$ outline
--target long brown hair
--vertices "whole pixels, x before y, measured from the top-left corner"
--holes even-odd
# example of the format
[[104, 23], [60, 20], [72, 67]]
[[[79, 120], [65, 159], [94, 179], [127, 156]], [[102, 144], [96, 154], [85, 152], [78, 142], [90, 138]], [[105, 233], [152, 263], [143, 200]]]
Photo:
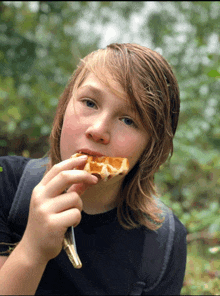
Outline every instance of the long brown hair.
[[[152, 230], [154, 230], [161, 226], [163, 220], [160, 215], [162, 211], [158, 207], [154, 197], [157, 195], [154, 182], [154, 174], [159, 168], [173, 152], [173, 138], [177, 127], [180, 103], [178, 83], [169, 64], [160, 54], [148, 48], [135, 44], [115, 44], [108, 45], [105, 49], [100, 49], [91, 53], [82, 59], [78, 67], [70, 79], [59, 101], [50, 138], [50, 162], [47, 169], [48, 170], [55, 164], [61, 161], [60, 150], [60, 138], [65, 110], [74, 90], [79, 87], [86, 77], [92, 72], [104, 83], [111, 88], [111, 83], [105, 77], [104, 72], [107, 70], [115, 81], [119, 82], [139, 115], [146, 130], [149, 136], [147, 147], [137, 163], [125, 178], [118, 199], [118, 218], [122, 226], [126, 228], [134, 228], [143, 225]], [[111, 89], [115, 92], [118, 90]]]

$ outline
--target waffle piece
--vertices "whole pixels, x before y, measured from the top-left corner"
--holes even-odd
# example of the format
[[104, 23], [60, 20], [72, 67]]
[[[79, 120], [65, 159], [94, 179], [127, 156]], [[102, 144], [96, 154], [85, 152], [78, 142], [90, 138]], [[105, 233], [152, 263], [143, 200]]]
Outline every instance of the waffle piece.
[[[118, 175], [125, 175], [128, 171], [129, 167], [129, 163], [127, 158], [114, 157], [102, 156], [101, 157], [97, 156], [92, 156], [88, 155], [88, 158], [86, 163], [83, 169], [92, 174], [95, 175], [105, 181], [106, 181]], [[84, 154], [79, 153], [75, 153], [71, 158], [76, 157], [83, 155]]]

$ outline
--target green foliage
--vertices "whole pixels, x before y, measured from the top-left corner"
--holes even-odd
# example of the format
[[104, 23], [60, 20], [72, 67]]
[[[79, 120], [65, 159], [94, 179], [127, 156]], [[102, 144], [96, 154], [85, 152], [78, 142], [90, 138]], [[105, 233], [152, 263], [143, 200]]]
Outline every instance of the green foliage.
[[[3, 154], [20, 153], [26, 149], [32, 152], [39, 146], [40, 137], [48, 137], [59, 97], [79, 61], [79, 59], [91, 51], [97, 48], [95, 39], [90, 46], [85, 46], [78, 41], [78, 35], [74, 25], [79, 18], [79, 12], [84, 4], [80, 2], [73, 3], [63, 2], [0, 2], [0, 66], [1, 70], [0, 77], [0, 114], [1, 136], [0, 140], [1, 150]], [[48, 147], [47, 140], [40, 148], [41, 154], [45, 153]], [[72, 5], [72, 14], [70, 9]]]
[[216, 252], [210, 252], [210, 250], [215, 250], [215, 247], [210, 248], [206, 245], [200, 242], [201, 243], [195, 242], [197, 243], [190, 243], [188, 247], [188, 256], [187, 261], [186, 274], [183, 287], [181, 291], [181, 295], [220, 295], [220, 285], [219, 287], [220, 279], [220, 253]]
[[[189, 235], [206, 231], [211, 239], [217, 240], [215, 248], [219, 248], [220, 234], [220, 140], [220, 102], [219, 98], [220, 88], [220, 51], [220, 3], [213, 1], [183, 1], [177, 2], [145, 1], [130, 2], [94, 1], [52, 1], [18, 2], [2, 1], [0, 5], [0, 124], [1, 128], [0, 143], [0, 155], [14, 154], [36, 157], [44, 156], [48, 148], [47, 140], [49, 135], [57, 103], [64, 88], [80, 59], [90, 52], [111, 42], [135, 42], [149, 47], [161, 53], [172, 65], [179, 82], [181, 101], [181, 110], [179, 124], [175, 137], [173, 156], [156, 175], [156, 184], [164, 202], [173, 209], [175, 213], [187, 228]], [[198, 255], [194, 249], [190, 248], [186, 285], [183, 289], [184, 293], [212, 294], [220, 292], [216, 286], [220, 278], [214, 278], [205, 285], [201, 266], [218, 257], [204, 258], [207, 254]], [[197, 270], [201, 270], [201, 275], [196, 274]], [[194, 260], [196, 265], [190, 265]]]
[[220, 73], [216, 70], [212, 70], [208, 72], [208, 76], [213, 77], [220, 78]]

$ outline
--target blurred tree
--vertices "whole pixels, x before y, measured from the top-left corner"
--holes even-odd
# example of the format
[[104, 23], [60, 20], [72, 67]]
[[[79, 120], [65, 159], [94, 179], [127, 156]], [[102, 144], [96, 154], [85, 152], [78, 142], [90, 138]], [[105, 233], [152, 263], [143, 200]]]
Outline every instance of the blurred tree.
[[44, 146], [40, 148], [40, 145], [36, 146], [41, 136], [48, 137], [55, 109], [58, 99], [64, 88], [71, 74], [75, 68], [80, 58], [84, 56], [91, 51], [97, 48], [96, 40], [94, 39], [92, 44], [86, 47], [78, 42], [78, 34], [75, 29], [75, 24], [80, 16], [81, 7], [85, 7], [86, 3], [76, 2], [42, 2], [0, 2], [0, 66], [1, 70], [0, 77], [0, 92], [1, 107], [0, 112], [1, 134], [0, 143], [2, 147], [2, 153], [7, 154], [11, 152], [19, 155], [23, 151], [29, 151], [32, 155], [35, 151], [38, 157], [46, 152], [47, 146], [44, 140]]
[[[181, 100], [181, 115], [174, 143], [174, 155], [156, 175], [156, 182], [163, 201], [174, 210], [174, 212], [186, 226], [191, 238], [211, 238], [210, 242], [220, 245], [220, 121], [219, 113], [220, 109], [219, 95], [220, 91], [220, 1], [215, 1], [134, 1], [27, 1], [0, 1], [0, 124], [1, 128], [0, 141], [0, 155], [14, 154], [41, 158], [48, 151], [48, 139], [58, 99], [81, 58], [99, 47], [103, 47], [112, 42], [126, 42], [142, 44], [159, 52], [170, 62], [179, 81]], [[186, 293], [191, 292], [216, 294], [216, 278], [212, 281], [213, 287], [207, 290], [207, 285], [196, 288], [194, 284], [182, 289]], [[194, 278], [196, 273], [188, 273], [187, 282]], [[191, 254], [193, 261], [200, 261], [196, 250], [197, 257]]]

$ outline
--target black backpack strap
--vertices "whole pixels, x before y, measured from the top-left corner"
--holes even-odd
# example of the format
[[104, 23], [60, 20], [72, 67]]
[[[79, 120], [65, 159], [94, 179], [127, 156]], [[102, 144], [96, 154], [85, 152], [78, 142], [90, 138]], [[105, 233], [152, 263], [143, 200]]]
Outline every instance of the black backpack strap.
[[160, 236], [160, 240], [162, 244], [166, 243], [165, 249], [164, 258], [162, 258], [163, 262], [163, 265], [157, 278], [156, 278], [154, 283], [149, 287], [145, 289], [146, 288], [143, 289], [145, 293], [146, 293], [154, 289], [159, 283], [163, 277], [167, 267], [169, 261], [170, 255], [172, 248], [174, 239], [175, 227], [175, 223], [173, 213], [169, 208], [164, 206], [164, 209], [166, 212], [165, 220], [163, 225], [158, 231]]
[[139, 275], [140, 281], [136, 282], [131, 291], [129, 295], [140, 295], [143, 293], [148, 293], [154, 289], [160, 282], [163, 277], [167, 267], [169, 261], [170, 255], [172, 248], [174, 239], [175, 227], [175, 223], [174, 219], [173, 212], [158, 199], [158, 205], [163, 211], [163, 215], [165, 219], [162, 226], [157, 230], [155, 231], [157, 235], [157, 239], [159, 243], [159, 247], [156, 249], [152, 246], [151, 252], [157, 254], [158, 258], [158, 267], [155, 267], [154, 272], [151, 272], [149, 278], [149, 254], [148, 256], [149, 248], [149, 237], [146, 233], [145, 239], [142, 256], [142, 262]]
[[49, 160], [47, 157], [39, 159], [33, 159], [29, 160], [25, 167], [19, 183], [9, 214], [8, 218], [8, 222], [13, 226], [14, 231], [19, 233], [19, 234], [24, 232], [27, 223], [29, 210], [30, 201], [33, 189], [41, 180], [46, 170], [46, 166]]

